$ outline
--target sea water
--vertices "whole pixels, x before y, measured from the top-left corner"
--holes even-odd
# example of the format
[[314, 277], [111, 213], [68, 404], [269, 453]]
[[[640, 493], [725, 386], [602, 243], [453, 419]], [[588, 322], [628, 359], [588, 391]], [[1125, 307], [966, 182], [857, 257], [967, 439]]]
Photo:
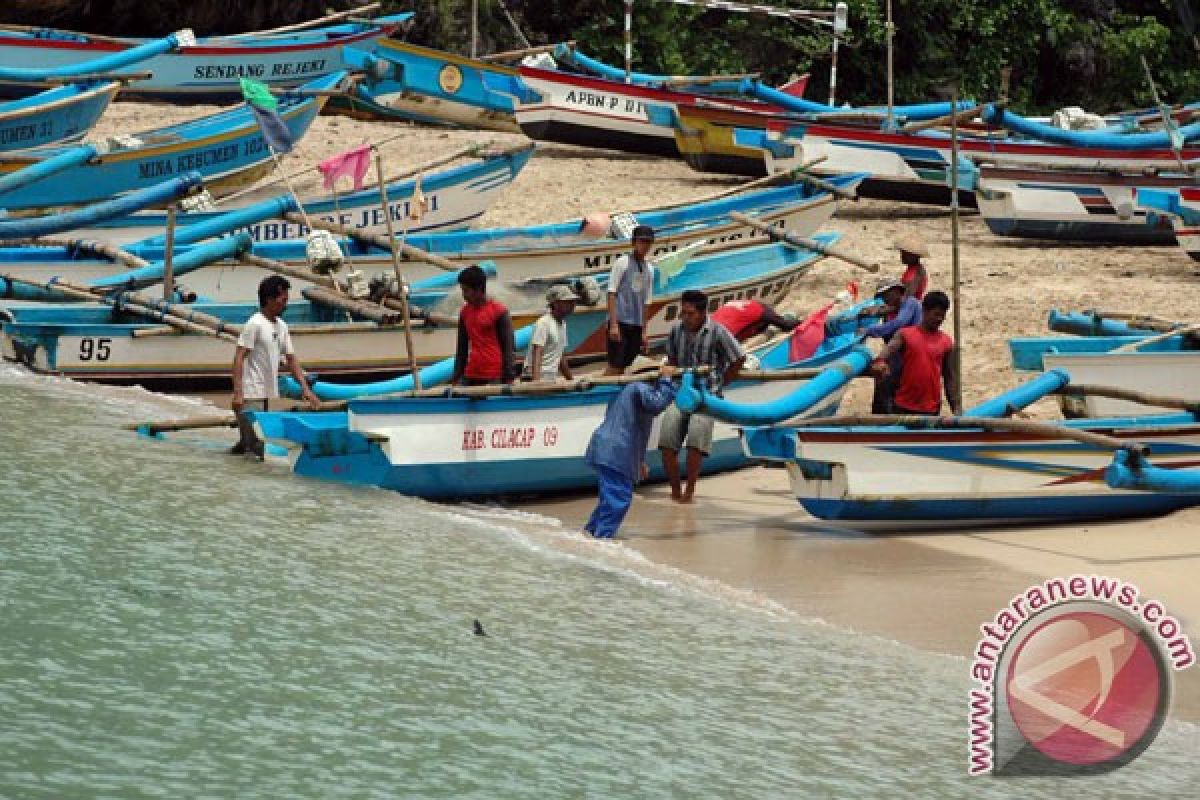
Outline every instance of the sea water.
[[0, 529], [0, 794], [4, 797], [479, 797], [619, 798], [940, 797], [1196, 797], [1200, 771], [1196, 728], [1174, 722], [1135, 763], [1108, 776], [1074, 779], [967, 779], [967, 663], [798, 617], [759, 598], [649, 563], [622, 544], [594, 542], [538, 516], [471, 506], [439, 506], [380, 491], [318, 483], [220, 452], [216, 438], [195, 434], [190, 443], [148, 441], [120, 428], [126, 422], [212, 412], [205, 404], [135, 390], [89, 387], [0, 367], [3, 518]]

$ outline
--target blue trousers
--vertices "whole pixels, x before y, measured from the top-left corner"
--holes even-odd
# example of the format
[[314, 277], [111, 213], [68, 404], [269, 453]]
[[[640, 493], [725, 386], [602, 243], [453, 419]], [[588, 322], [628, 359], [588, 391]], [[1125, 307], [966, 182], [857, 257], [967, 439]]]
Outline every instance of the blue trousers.
[[614, 538], [632, 503], [634, 484], [629, 478], [618, 472], [605, 467], [596, 467], [599, 481], [598, 504], [583, 529], [597, 538]]

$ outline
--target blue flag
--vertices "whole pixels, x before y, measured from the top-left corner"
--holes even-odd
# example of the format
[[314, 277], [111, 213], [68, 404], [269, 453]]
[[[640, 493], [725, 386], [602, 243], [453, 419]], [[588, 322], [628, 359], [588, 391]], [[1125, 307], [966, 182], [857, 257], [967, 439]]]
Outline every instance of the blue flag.
[[294, 146], [294, 140], [289, 129], [277, 110], [277, 102], [270, 92], [268, 87], [258, 82], [241, 78], [241, 86], [244, 98], [255, 116], [267, 146], [276, 154], [290, 153]]

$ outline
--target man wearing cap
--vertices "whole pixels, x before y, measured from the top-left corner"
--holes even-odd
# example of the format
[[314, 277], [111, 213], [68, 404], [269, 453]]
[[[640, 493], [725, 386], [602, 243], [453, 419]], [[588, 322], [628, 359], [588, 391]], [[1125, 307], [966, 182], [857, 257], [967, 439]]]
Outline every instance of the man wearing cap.
[[920, 259], [929, 255], [928, 248], [924, 241], [916, 235], [907, 235], [899, 238], [895, 243], [896, 248], [900, 251], [902, 262], [905, 266], [905, 271], [900, 279], [905, 288], [906, 297], [914, 297], [920, 302], [924, 297], [929, 283], [926, 269]]
[[654, 281], [654, 269], [647, 259], [654, 241], [654, 231], [650, 226], [637, 225], [632, 232], [632, 253], [617, 259], [612, 268], [608, 286], [607, 362], [606, 375], [620, 375], [645, 348], [648, 342], [646, 327], [647, 306], [651, 299]]
[[[884, 321], [867, 328], [862, 335], [871, 338], [880, 338], [886, 346], [897, 332], [903, 328], [919, 324], [922, 318], [921, 304], [914, 298], [906, 293], [906, 286], [900, 280], [885, 280], [878, 285], [875, 296], [883, 304], [868, 307], [859, 312], [859, 316], [884, 316]], [[895, 376], [899, 371], [899, 360], [894, 360], [888, 373], [876, 375], [872, 404], [872, 414], [888, 414], [892, 412], [892, 397], [895, 391]]]
[[769, 304], [754, 299], [732, 300], [724, 304], [710, 315], [711, 319], [725, 327], [740, 343], [764, 332], [772, 326], [789, 333], [799, 325], [799, 321], [792, 315], [781, 315]]
[[579, 297], [566, 285], [556, 284], [547, 291], [548, 312], [539, 318], [536, 322], [525, 361], [525, 374], [531, 381], [554, 380], [556, 375], [561, 375], [564, 379], [571, 380], [573, 375], [564, 356], [568, 343], [566, 319], [574, 310]]

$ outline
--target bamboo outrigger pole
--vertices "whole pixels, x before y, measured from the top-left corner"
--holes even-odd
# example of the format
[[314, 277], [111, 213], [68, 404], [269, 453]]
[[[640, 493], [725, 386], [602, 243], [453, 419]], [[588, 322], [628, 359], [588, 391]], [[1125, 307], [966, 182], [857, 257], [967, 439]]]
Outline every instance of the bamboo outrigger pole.
[[[952, 282], [954, 318], [955, 395], [956, 408], [961, 410], [963, 389], [961, 320], [962, 314], [960, 284], [959, 238], [959, 200], [958, 177], [959, 154], [958, 141], [958, 115], [951, 115], [951, 211], [952, 233]], [[956, 82], [952, 94], [952, 108], [958, 108], [958, 87]]]
[[394, 244], [395, 240], [394, 227], [387, 197], [380, 151], [373, 147], [379, 187], [381, 207], [385, 219], [389, 242], [393, 244], [389, 249], [396, 279], [402, 302], [402, 315], [408, 360], [415, 387], [421, 389], [421, 381], [413, 344], [411, 318], [409, 310], [407, 284], [401, 272], [398, 249]]
[[887, 125], [889, 132], [895, 129], [894, 112], [894, 86], [893, 57], [893, 44], [895, 27], [893, 21], [892, 0], [887, 0], [886, 7], [886, 33], [887, 55]]

